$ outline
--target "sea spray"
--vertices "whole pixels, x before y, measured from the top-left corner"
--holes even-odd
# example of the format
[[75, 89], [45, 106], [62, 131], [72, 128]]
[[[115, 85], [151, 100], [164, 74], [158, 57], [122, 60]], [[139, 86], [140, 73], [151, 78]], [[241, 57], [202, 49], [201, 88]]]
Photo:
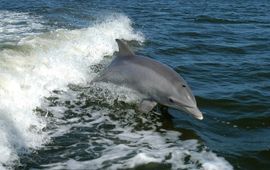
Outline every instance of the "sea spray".
[[114, 14], [84, 29], [72, 30], [61, 29], [35, 35], [24, 36], [13, 49], [2, 49], [0, 56], [0, 94], [1, 98], [0, 103], [0, 148], [1, 152], [0, 161], [1, 166], [10, 167], [18, 158], [20, 154], [27, 152], [32, 149], [36, 149], [43, 146], [46, 143], [50, 141], [50, 137], [44, 129], [47, 125], [46, 117], [39, 116], [33, 111], [36, 107], [40, 106], [42, 98], [49, 96], [52, 91], [58, 89], [65, 90], [68, 84], [80, 84], [91, 80], [94, 76], [88, 66], [99, 63], [105, 55], [111, 55], [118, 49], [115, 40], [117, 38], [129, 40], [143, 41], [143, 36], [133, 30], [131, 21], [127, 16]]

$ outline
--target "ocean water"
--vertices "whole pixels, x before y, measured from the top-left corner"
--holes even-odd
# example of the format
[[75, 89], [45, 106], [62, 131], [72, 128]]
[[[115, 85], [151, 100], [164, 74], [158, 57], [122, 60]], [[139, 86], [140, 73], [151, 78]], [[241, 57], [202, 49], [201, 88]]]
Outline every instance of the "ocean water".
[[[147, 170], [166, 169], [209, 170], [254, 169], [267, 170], [270, 166], [270, 41], [270, 2], [266, 0], [258, 1], [221, 1], [217, 0], [201, 1], [130, 1], [44, 0], [36, 1], [0, 0], [0, 170], [15, 169], [111, 169], [140, 169]], [[103, 83], [91, 85], [91, 80], [111, 62], [117, 49], [116, 38], [125, 40], [136, 53], [155, 59], [174, 68], [190, 85], [197, 100], [198, 105], [204, 114], [204, 120], [199, 121], [180, 111], [160, 106], [148, 114], [138, 113], [135, 108], [141, 97], [137, 92], [127, 88]]]

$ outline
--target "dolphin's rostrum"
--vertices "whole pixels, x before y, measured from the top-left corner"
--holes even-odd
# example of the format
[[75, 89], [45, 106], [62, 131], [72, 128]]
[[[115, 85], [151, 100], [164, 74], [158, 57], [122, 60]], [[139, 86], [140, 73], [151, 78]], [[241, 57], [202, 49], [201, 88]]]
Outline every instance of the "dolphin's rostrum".
[[201, 120], [204, 118], [197, 106], [195, 98], [193, 95], [191, 90], [183, 78], [171, 68], [161, 63], [149, 58], [135, 55], [129, 48], [122, 40], [116, 39], [119, 49], [117, 56], [105, 70], [94, 81], [110, 82], [119, 85], [123, 85], [133, 89], [143, 94], [146, 98], [142, 100], [138, 107], [139, 111], [144, 112], [148, 112], [152, 110], [157, 103], [180, 110], [181, 110], [190, 114], [194, 117]]

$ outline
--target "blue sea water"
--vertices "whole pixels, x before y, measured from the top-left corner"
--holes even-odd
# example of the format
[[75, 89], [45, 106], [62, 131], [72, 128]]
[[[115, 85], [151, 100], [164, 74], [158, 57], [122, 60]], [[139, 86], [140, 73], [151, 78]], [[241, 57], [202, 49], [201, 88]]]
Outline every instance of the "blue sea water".
[[[270, 169], [270, 101], [270, 2], [266, 0], [258, 1], [219, 0], [191, 1], [126, 1], [48, 0], [32, 1], [0, 0], [0, 169], [204, 169], [208, 170], [235, 169]], [[153, 58], [174, 68], [190, 85], [197, 100], [198, 105], [204, 114], [204, 120], [198, 121], [183, 112], [158, 106], [155, 111], [148, 114], [138, 113], [134, 108], [141, 98], [138, 93], [129, 89], [108, 84], [90, 85], [90, 81], [109, 64], [117, 50], [116, 38], [124, 39], [137, 54]]]

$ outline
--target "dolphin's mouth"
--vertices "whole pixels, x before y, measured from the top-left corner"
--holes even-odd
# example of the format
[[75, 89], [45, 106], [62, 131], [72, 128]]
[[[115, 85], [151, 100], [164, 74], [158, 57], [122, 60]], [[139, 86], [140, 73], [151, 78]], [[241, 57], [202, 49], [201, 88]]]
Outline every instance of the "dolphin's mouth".
[[201, 120], [203, 119], [203, 115], [201, 111], [196, 107], [185, 107], [184, 109], [187, 113], [191, 114], [194, 118]]

